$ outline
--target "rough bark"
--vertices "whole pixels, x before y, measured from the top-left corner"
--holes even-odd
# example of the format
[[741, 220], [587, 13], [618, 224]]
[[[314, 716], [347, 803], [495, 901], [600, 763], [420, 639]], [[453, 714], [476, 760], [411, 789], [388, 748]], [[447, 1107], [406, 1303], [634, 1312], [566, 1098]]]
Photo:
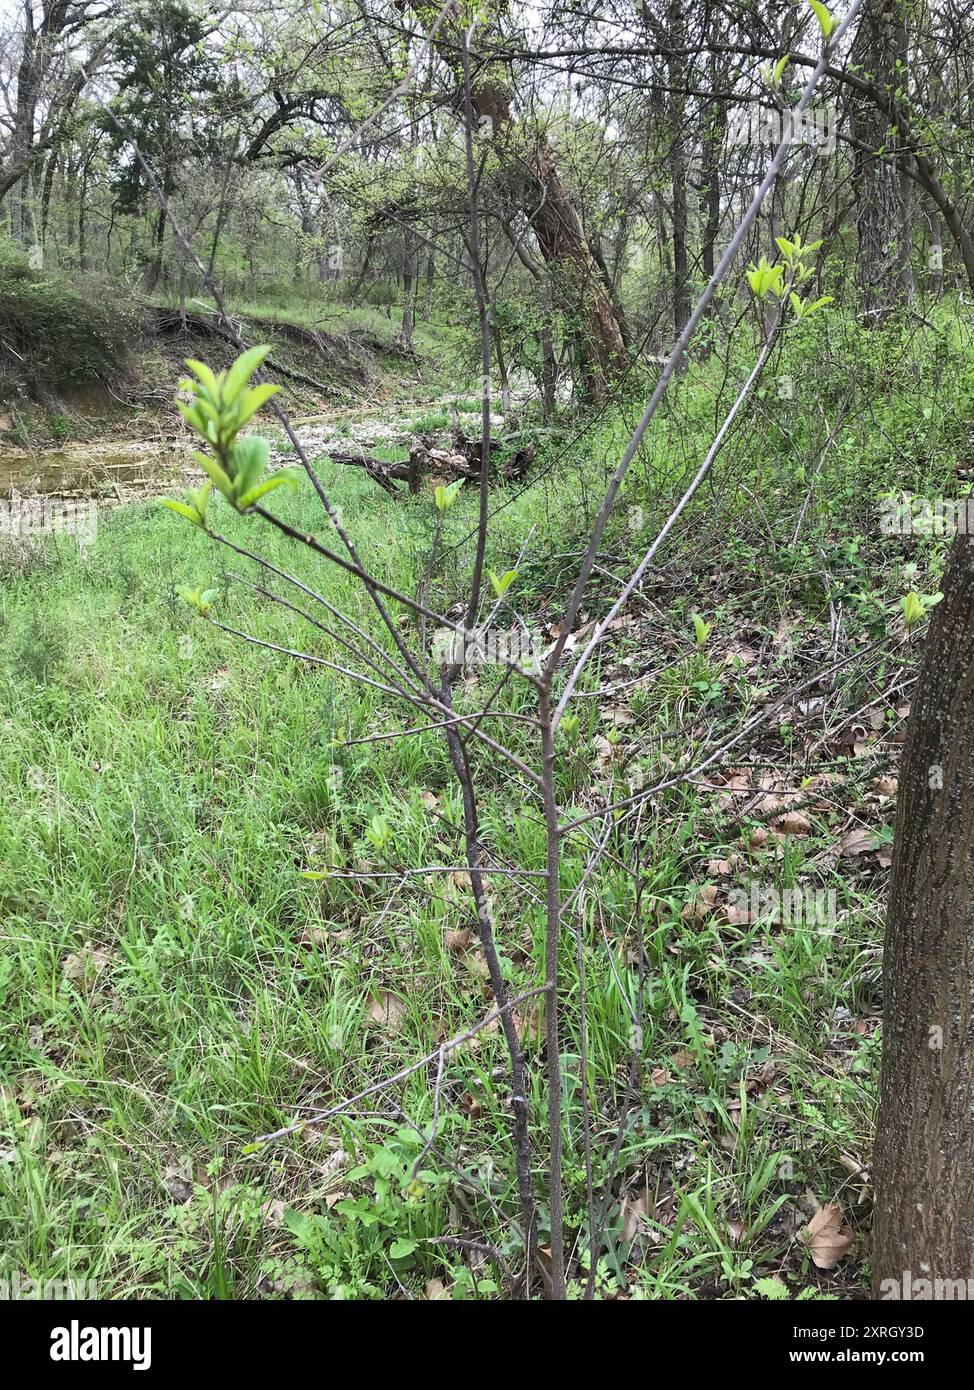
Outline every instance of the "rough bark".
[[147, 293], [153, 293], [157, 287], [161, 277], [163, 268], [164, 242], [167, 224], [165, 209], [160, 209], [153, 231], [151, 259], [147, 267], [144, 282], [144, 287]]
[[673, 291], [673, 307], [674, 337], [678, 338], [689, 319], [692, 309], [689, 287], [687, 168], [682, 136], [678, 135], [673, 139], [668, 160], [672, 191], [673, 266], [674, 270]]
[[399, 334], [399, 341], [408, 352], [413, 352], [413, 337], [415, 317], [415, 288], [417, 281], [417, 259], [418, 251], [417, 238], [410, 228], [405, 228], [404, 233], [404, 259], [402, 276], [403, 298], [402, 316]]
[[[59, 127], [65, 123], [74, 102], [87, 79], [84, 69], [78, 68], [59, 89], [53, 79], [59, 67], [63, 44], [86, 27], [95, 16], [89, 13], [91, 0], [46, 0], [39, 8], [29, 0], [22, 0], [20, 10], [22, 21], [20, 60], [18, 64], [9, 167], [0, 177], [0, 200], [9, 192], [11, 236], [25, 247], [35, 239], [34, 213], [29, 194], [28, 179], [34, 176], [46, 150], [57, 143]], [[105, 46], [103, 41], [92, 46], [87, 56], [89, 70], [94, 66]], [[49, 111], [40, 131], [35, 127], [42, 98]]]
[[[23, 24], [21, 57], [17, 70], [17, 91], [13, 125], [11, 165], [13, 169], [24, 168], [25, 174], [34, 168], [35, 119], [43, 64], [43, 34], [46, 16], [42, 16], [40, 31], [35, 26], [33, 6], [25, 3], [21, 9]], [[32, 240], [33, 232], [32, 212], [26, 193], [26, 179], [22, 178], [12, 186], [10, 201], [11, 235], [14, 241], [26, 246]]]
[[704, 225], [702, 253], [703, 276], [708, 280], [713, 276], [716, 260], [716, 247], [721, 225], [721, 160], [726, 124], [726, 106], [715, 104], [713, 111], [707, 117], [703, 139], [703, 198]]
[[944, 595], [931, 620], [902, 763], [884, 963], [884, 1033], [880, 1102], [874, 1164], [875, 1204], [873, 1247], [874, 1291], [877, 1297], [895, 1297], [909, 1274], [915, 1289], [917, 1279], [967, 1280], [974, 1275], [974, 820], [974, 536], [956, 538], [943, 585]]
[[[540, 252], [553, 277], [555, 294], [560, 308], [569, 318], [580, 373], [587, 398], [595, 404], [605, 400], [612, 382], [625, 367], [626, 355], [624, 340], [606, 285], [587, 240], [568, 190], [558, 172], [554, 152], [545, 139], [535, 149], [531, 167], [543, 194], [532, 221]], [[531, 190], [528, 199], [534, 198], [538, 190]]]
[[[880, 323], [913, 296], [913, 283], [909, 260], [911, 244], [910, 200], [907, 194], [906, 177], [884, 151], [896, 148], [897, 138], [885, 113], [864, 94], [852, 103], [852, 134], [856, 142], [855, 185], [858, 190], [857, 228], [858, 234], [857, 274], [869, 323]], [[897, 69], [898, 62], [906, 64], [907, 32], [903, 0], [866, 0], [852, 50], [852, 61], [883, 92], [892, 95], [905, 79]]]

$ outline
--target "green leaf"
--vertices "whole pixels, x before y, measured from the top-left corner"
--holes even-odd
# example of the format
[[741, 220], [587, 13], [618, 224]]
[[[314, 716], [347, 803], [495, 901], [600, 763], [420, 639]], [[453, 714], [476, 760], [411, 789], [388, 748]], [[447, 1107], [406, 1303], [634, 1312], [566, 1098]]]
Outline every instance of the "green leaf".
[[773, 70], [772, 77], [772, 86], [776, 88], [780, 86], [781, 80], [785, 70], [790, 61], [790, 55], [786, 54], [777, 62]]
[[208, 455], [201, 452], [194, 452], [193, 456], [219, 490], [228, 500], [233, 501], [234, 491], [234, 486], [231, 479], [217, 462]]
[[923, 619], [925, 612], [923, 601], [914, 591], [910, 591], [901, 601], [901, 605], [905, 628], [909, 630], [918, 625]]
[[241, 509], [245, 509], [251, 506], [269, 492], [280, 486], [286, 486], [294, 490], [299, 486], [300, 475], [295, 469], [288, 468], [280, 470], [250, 489], [239, 498], [238, 504]]
[[219, 426], [222, 418], [220, 412], [217, 407], [201, 394], [197, 394], [195, 403], [197, 411], [207, 424], [212, 423]]
[[747, 278], [750, 286], [756, 298], [764, 300], [770, 292], [779, 297], [784, 293], [784, 266], [779, 263], [770, 265], [765, 257], [761, 257], [757, 266], [752, 266], [747, 272]]
[[205, 389], [209, 392], [211, 398], [215, 403], [219, 396], [219, 390], [216, 376], [213, 372], [205, 363], [191, 359], [185, 359], [185, 364], [196, 376]]
[[281, 390], [279, 385], [268, 383], [262, 383], [246, 392], [238, 402], [236, 415], [238, 427], [247, 424], [266, 402]]
[[365, 832], [368, 839], [380, 850], [387, 844], [391, 836], [391, 830], [384, 816], [375, 814]]
[[196, 432], [204, 437], [207, 437], [207, 422], [200, 409], [198, 402], [188, 403], [176, 401], [177, 408], [184, 419]]
[[239, 506], [241, 497], [256, 487], [268, 465], [269, 459], [268, 442], [258, 435], [249, 435], [236, 440], [231, 451], [229, 461], [233, 471], [234, 503]]
[[205, 522], [206, 512], [213, 485], [209, 479], [198, 489], [187, 491], [187, 500], [196, 510], [200, 518], [201, 522]]
[[196, 509], [191, 506], [177, 500], [168, 498], [161, 499], [162, 505], [187, 519], [193, 524], [199, 526], [201, 519]]
[[754, 1281], [753, 1287], [755, 1291], [763, 1297], [772, 1300], [790, 1300], [790, 1294], [786, 1285], [778, 1277], [764, 1277]]
[[712, 624], [706, 622], [698, 613], [693, 613], [692, 618], [695, 634], [697, 644], [700, 648], [704, 647], [710, 636], [712, 629]]
[[445, 513], [456, 499], [462, 486], [463, 480], [459, 479], [446, 486], [441, 485], [436, 487], [434, 494], [434, 501], [437, 508], [441, 513]]
[[394, 1259], [400, 1259], [405, 1258], [411, 1254], [417, 1248], [418, 1242], [408, 1238], [399, 1238], [390, 1245], [390, 1257]]
[[222, 403], [226, 406], [232, 405], [254, 373], [262, 364], [271, 351], [271, 345], [261, 345], [250, 348], [239, 356], [229, 370], [222, 387]]
[[188, 489], [185, 495], [185, 502], [174, 499], [160, 499], [164, 506], [191, 521], [194, 525], [205, 527], [207, 506], [209, 497], [212, 490], [212, 482], [209, 480], [198, 489]]
[[509, 570], [499, 577], [495, 573], [492, 569], [489, 572], [489, 578], [496, 597], [501, 598], [506, 593], [517, 576], [518, 572], [516, 569]]
[[808, 0], [817, 18], [824, 37], [828, 39], [836, 27], [836, 22], [825, 5], [819, 0]]
[[212, 603], [219, 595], [219, 591], [215, 589], [202, 590], [202, 588], [190, 589], [179, 589], [179, 596], [191, 607], [202, 615], [206, 616]]

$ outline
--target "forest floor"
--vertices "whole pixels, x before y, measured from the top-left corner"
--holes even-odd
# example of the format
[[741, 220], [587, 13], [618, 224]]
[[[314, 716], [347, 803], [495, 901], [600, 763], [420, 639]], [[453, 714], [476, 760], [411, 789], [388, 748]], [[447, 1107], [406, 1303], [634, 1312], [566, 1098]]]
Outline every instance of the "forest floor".
[[[431, 1132], [435, 1075], [423, 1067], [367, 1109], [264, 1147], [253, 1141], [390, 1076], [480, 1021], [491, 1008], [465, 874], [406, 878], [410, 865], [460, 863], [460, 809], [445, 750], [435, 734], [366, 743], [412, 720], [379, 694], [196, 621], [177, 595], [183, 585], [218, 588], [220, 621], [269, 642], [330, 656], [332, 642], [237, 583], [243, 568], [150, 500], [100, 510], [95, 540], [82, 551], [64, 535], [0, 549], [0, 1006], [0, 1226], [5, 1263], [36, 1278], [93, 1278], [100, 1296], [478, 1298], [510, 1295], [517, 1273], [509, 1095], [502, 1038], [488, 1029], [450, 1059], [432, 1148], [413, 1173]], [[800, 398], [782, 422], [770, 390], [728, 446], [716, 474], [584, 680], [558, 757], [558, 797], [573, 818], [739, 738], [707, 771], [650, 799], [637, 833], [613, 843], [578, 922], [565, 924], [567, 1193], [573, 1295], [584, 1284], [588, 1219], [578, 1092], [589, 1087], [595, 1192], [610, 1191], [607, 1252], [597, 1271], [600, 1298], [858, 1297], [867, 1286], [871, 1127], [881, 1029], [879, 982], [897, 767], [918, 648], [897, 617], [906, 587], [935, 591], [944, 539], [881, 536], [878, 499], [889, 486], [949, 497], [968, 458], [970, 347], [950, 330], [893, 342], [847, 326], [791, 364]], [[507, 606], [549, 642], [605, 479], [641, 406], [636, 382], [631, 405], [548, 429], [527, 484], [497, 488], [488, 560], [501, 573], [528, 547]], [[687, 371], [631, 475], [573, 644], [607, 604], [711, 438], [722, 365], [710, 360]], [[381, 578], [411, 592], [424, 574], [433, 521], [429, 497], [388, 496], [360, 471], [319, 458], [319, 475]], [[496, 864], [543, 870], [543, 840], [534, 812], [504, 768], [480, 763], [483, 839]], [[221, 530], [307, 582], [366, 625], [370, 615], [356, 586], [248, 518], [221, 513]], [[506, 892], [501, 878], [494, 902], [504, 968], [515, 990], [536, 986], [545, 912], [535, 889]], [[423, 422], [418, 393], [383, 417], [370, 402], [340, 418], [386, 421], [369, 446], [399, 449], [399, 428], [449, 430], [444, 401], [469, 399], [455, 378]], [[445, 612], [470, 561], [475, 500], [465, 492], [448, 517], [434, 597]], [[545, 1124], [538, 1017], [517, 1019], [532, 1064], [531, 1123], [540, 1156]], [[280, 507], [299, 530], [321, 528], [321, 513], [307, 487]], [[565, 844], [563, 892], [578, 880], [591, 845], [585, 828]], [[491, 668], [470, 670], [457, 704], [474, 711]], [[579, 958], [586, 982], [586, 1076], [580, 1070]], [[630, 1116], [615, 1168], [609, 1163], [623, 1103]], [[855, 362], [862, 396], [848, 409], [849, 362]]]

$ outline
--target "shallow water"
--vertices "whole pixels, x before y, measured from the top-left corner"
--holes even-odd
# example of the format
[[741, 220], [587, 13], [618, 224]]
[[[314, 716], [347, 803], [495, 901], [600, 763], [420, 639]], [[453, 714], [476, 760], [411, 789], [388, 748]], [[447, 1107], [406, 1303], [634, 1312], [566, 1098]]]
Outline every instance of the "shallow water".
[[24, 495], [77, 496], [114, 495], [121, 498], [132, 492], [143, 492], [151, 485], [164, 485], [184, 473], [188, 457], [187, 443], [179, 441], [108, 441], [103, 443], [71, 442], [58, 449], [34, 449], [15, 447], [0, 441], [0, 498], [8, 499], [15, 493]]
[[[43, 449], [15, 446], [0, 439], [0, 499], [9, 500], [13, 494], [59, 497], [108, 497], [121, 501], [164, 490], [203, 475], [191, 459], [192, 444], [187, 434], [177, 439], [109, 440], [98, 443], [71, 441], [59, 448]], [[295, 419], [293, 425], [312, 459], [332, 448], [347, 450], [393, 447], [407, 454], [415, 420], [443, 409], [447, 402], [398, 402], [380, 414], [374, 409], [353, 415], [327, 413]], [[272, 436], [272, 457], [277, 463], [294, 460], [289, 448], [274, 447], [285, 443], [282, 432], [271, 424], [266, 432]], [[463, 415], [460, 423], [472, 432], [478, 424], [474, 416]], [[500, 416], [492, 418], [496, 428], [503, 422]]]

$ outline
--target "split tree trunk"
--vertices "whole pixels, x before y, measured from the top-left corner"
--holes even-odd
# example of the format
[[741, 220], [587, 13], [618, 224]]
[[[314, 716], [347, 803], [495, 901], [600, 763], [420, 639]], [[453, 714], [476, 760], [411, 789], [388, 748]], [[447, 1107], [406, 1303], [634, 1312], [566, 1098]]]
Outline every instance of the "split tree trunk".
[[974, 1278], [974, 537], [957, 536], [943, 584], [944, 598], [933, 613], [902, 762], [884, 964], [884, 1033], [880, 1103], [874, 1165], [876, 1199], [873, 1242], [874, 1291], [877, 1297], [896, 1297], [906, 1280], [953, 1280]]
[[531, 167], [543, 192], [543, 202], [536, 188], [529, 192], [528, 201], [542, 202], [531, 219], [541, 254], [553, 276], [554, 290], [560, 308], [568, 315], [578, 364], [587, 399], [596, 404], [604, 402], [612, 382], [625, 368], [627, 357], [623, 335], [606, 284], [586, 238], [568, 189], [558, 173], [555, 154], [546, 140], [541, 140], [535, 150]]
[[147, 268], [144, 281], [144, 288], [147, 293], [153, 293], [157, 288], [162, 275], [165, 237], [167, 222], [165, 210], [160, 208], [153, 231], [151, 256], [151, 260]]
[[[627, 359], [625, 345], [608, 288], [588, 242], [570, 192], [559, 173], [555, 153], [543, 135], [526, 148], [514, 126], [511, 110], [512, 93], [508, 70], [500, 63], [482, 65], [474, 54], [471, 100], [477, 137], [494, 141], [512, 195], [532, 224], [542, 256], [550, 272], [557, 306], [565, 315], [586, 397], [595, 404], [604, 402], [615, 379], [625, 370]], [[441, 24], [435, 48], [461, 82], [465, 23], [458, 9]], [[425, 0], [404, 0], [428, 28], [437, 20], [439, 8]]]
[[415, 318], [415, 290], [417, 283], [417, 239], [410, 227], [404, 230], [404, 256], [402, 276], [403, 303], [399, 339], [404, 349], [413, 352], [413, 338]]

